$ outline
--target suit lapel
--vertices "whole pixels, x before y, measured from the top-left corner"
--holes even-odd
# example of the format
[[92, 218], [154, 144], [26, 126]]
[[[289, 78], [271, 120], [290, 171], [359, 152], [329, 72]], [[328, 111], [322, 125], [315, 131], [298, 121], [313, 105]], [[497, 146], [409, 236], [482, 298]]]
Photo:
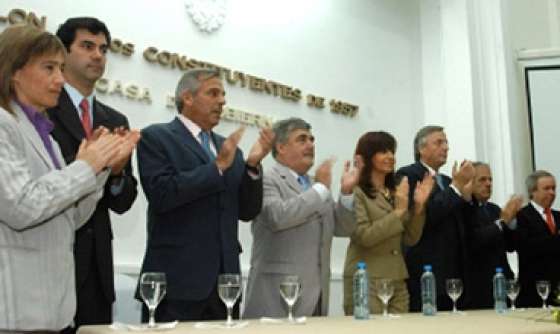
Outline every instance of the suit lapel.
[[382, 194], [378, 192], [376, 195], [375, 201], [378, 206], [384, 210], [388, 212], [392, 212], [393, 210], [393, 208], [391, 204]]
[[78, 111], [77, 111], [65, 89], [63, 88], [59, 98], [59, 102], [55, 117], [59, 119], [61, 124], [76, 140], [80, 142], [85, 137], [85, 133], [79, 117]]
[[45, 163], [48, 166], [52, 169], [56, 169], [48, 153], [40, 136], [35, 128], [31, 123], [27, 117], [27, 116], [16, 103], [12, 103], [12, 108], [15, 112], [17, 117], [18, 122], [21, 128], [22, 132], [25, 136], [31, 143], [33, 147]]
[[216, 157], [220, 150], [225, 140], [226, 139], [220, 136], [219, 136], [213, 132], [211, 132], [211, 139], [213, 142], [216, 149]]
[[[210, 162], [208, 155], [204, 151], [202, 147], [199, 142], [195, 139], [191, 133], [182, 122], [179, 118], [175, 118], [171, 123], [172, 131], [179, 137], [184, 139], [180, 141], [185, 145], [185, 147], [199, 157], [199, 158], [206, 163]], [[216, 136], [212, 136], [213, 138]]]
[[543, 218], [539, 211], [530, 203], [529, 204], [528, 204], [531, 210], [530, 209], [529, 214], [531, 215], [530, 220], [530, 221], [534, 221], [537, 228], [540, 229], [542, 233], [550, 234], [550, 231], [546, 222]]
[[109, 117], [104, 107], [94, 98], [93, 101], [93, 129], [95, 129], [99, 127], [100, 126], [105, 125]]
[[287, 186], [293, 190], [298, 193], [301, 193], [302, 191], [301, 187], [295, 178], [292, 174], [289, 168], [283, 165], [278, 162], [277, 161], [273, 168], [280, 177], [286, 182]]
[[552, 210], [552, 213], [557, 234], [558, 234], [559, 230], [560, 222], [560, 212], [556, 211], [557, 210]]

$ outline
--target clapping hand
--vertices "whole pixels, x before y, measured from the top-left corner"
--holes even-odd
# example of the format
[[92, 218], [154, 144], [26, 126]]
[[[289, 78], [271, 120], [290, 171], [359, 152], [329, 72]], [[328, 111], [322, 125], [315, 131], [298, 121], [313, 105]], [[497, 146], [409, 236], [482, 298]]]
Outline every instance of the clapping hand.
[[518, 195], [513, 195], [502, 209], [500, 217], [505, 223], [509, 223], [514, 219], [521, 207], [523, 203], [523, 199], [522, 196]]
[[96, 130], [89, 140], [83, 139], [76, 155], [76, 160], [82, 160], [92, 167], [95, 174], [97, 174], [102, 171], [105, 167], [109, 167], [109, 162], [113, 160], [118, 155], [120, 148], [124, 141], [122, 137], [116, 134], [111, 133], [105, 128], [101, 128]]
[[128, 162], [133, 151], [141, 136], [139, 130], [128, 130], [123, 127], [119, 127], [113, 130], [113, 134], [120, 136], [123, 140], [122, 146], [120, 145], [118, 153], [108, 164], [111, 169], [112, 175], [119, 175], [122, 171]]
[[228, 136], [223, 143], [217, 156], [215, 160], [215, 163], [220, 171], [223, 172], [229, 168], [233, 162], [238, 145], [242, 137], [245, 130], [245, 126], [242, 126]]
[[456, 161], [454, 164], [452, 171], [452, 183], [463, 195], [466, 191], [469, 198], [472, 191], [472, 184], [467, 186], [467, 189], [464, 189], [467, 184], [473, 180], [475, 174], [475, 170], [471, 162], [467, 160], [464, 160], [459, 167]]
[[247, 163], [249, 166], [256, 167], [269, 152], [271, 151], [275, 135], [271, 128], [265, 128], [261, 129], [258, 140], [254, 143], [248, 155], [247, 159]]
[[352, 193], [353, 189], [359, 182], [359, 180], [363, 166], [363, 160], [360, 155], [356, 155], [354, 159], [354, 163], [352, 167], [350, 161], [346, 161], [344, 167], [343, 173], [341, 177], [341, 193], [346, 195]]
[[315, 181], [321, 183], [330, 189], [330, 187], [332, 179], [332, 167], [336, 159], [332, 157], [322, 162], [316, 170], [315, 173]]
[[422, 212], [429, 197], [433, 189], [435, 182], [434, 178], [427, 173], [426, 173], [421, 181], [417, 182], [414, 193], [414, 197], [415, 211], [418, 214]]
[[403, 176], [399, 183], [396, 187], [395, 192], [395, 212], [400, 219], [408, 210], [409, 196], [409, 184], [407, 176]]

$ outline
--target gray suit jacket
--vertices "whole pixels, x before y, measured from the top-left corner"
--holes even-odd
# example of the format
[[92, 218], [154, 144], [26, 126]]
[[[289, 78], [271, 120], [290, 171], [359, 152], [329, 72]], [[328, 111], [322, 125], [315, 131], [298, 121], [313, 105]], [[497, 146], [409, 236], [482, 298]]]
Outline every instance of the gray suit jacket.
[[298, 275], [301, 283], [302, 293], [294, 308], [295, 316], [310, 316], [314, 313], [320, 296], [321, 300], [321, 314], [325, 316], [328, 312], [331, 243], [333, 236], [349, 236], [355, 227], [355, 220], [352, 210], [348, 210], [339, 202], [335, 203], [331, 196], [325, 202], [313, 188], [303, 191], [295, 178], [288, 168], [277, 162], [270, 170], [264, 173], [263, 186], [264, 190], [262, 211], [255, 219], [252, 224], [253, 243], [250, 273], [247, 286], [244, 317], [253, 318], [263, 316], [286, 317], [287, 308], [279, 293], [279, 285], [284, 275]]
[[[92, 213], [98, 199], [102, 197], [103, 187], [109, 172], [101, 173], [96, 177], [92, 169], [84, 161], [77, 161], [57, 171], [37, 132], [18, 105], [11, 103], [16, 117], [0, 107], [0, 330], [59, 330], [71, 324], [75, 311], [75, 295], [73, 250], [74, 232]], [[53, 140], [54, 151], [60, 163], [65, 163], [59, 148]]]

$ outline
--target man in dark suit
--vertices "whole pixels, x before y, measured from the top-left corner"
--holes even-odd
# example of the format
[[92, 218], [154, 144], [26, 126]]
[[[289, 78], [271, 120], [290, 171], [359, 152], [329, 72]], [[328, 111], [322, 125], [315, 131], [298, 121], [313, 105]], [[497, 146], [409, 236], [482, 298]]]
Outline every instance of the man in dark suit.
[[475, 170], [472, 187], [472, 195], [473, 199], [465, 213], [468, 220], [467, 229], [469, 254], [470, 278], [470, 286], [471, 290], [469, 308], [477, 309], [494, 307], [492, 279], [497, 267], [501, 267], [506, 278], [510, 279], [514, 277], [506, 257], [506, 251], [513, 251], [513, 232], [516, 223], [515, 217], [522, 204], [522, 196], [513, 196], [502, 209], [497, 205], [489, 201], [492, 194], [492, 175], [489, 164], [474, 162], [473, 166]]
[[526, 180], [526, 185], [531, 202], [521, 209], [517, 215], [517, 249], [519, 257], [519, 278], [520, 286], [519, 305], [526, 307], [538, 307], [542, 305], [542, 298], [537, 294], [536, 281], [545, 280], [550, 281], [550, 288], [549, 301], [554, 301], [557, 291], [557, 286], [560, 281], [560, 238], [558, 231], [560, 224], [560, 212], [551, 209], [555, 196], [556, 185], [554, 176], [547, 171], [539, 170], [529, 175]]
[[[167, 294], [156, 310], [156, 321], [225, 319], [225, 307], [218, 296], [217, 285], [218, 275], [224, 273], [240, 273], [239, 255], [241, 248], [238, 239], [238, 220], [250, 221], [260, 212], [262, 204], [262, 175], [260, 162], [271, 149], [273, 134], [270, 129], [263, 130], [245, 160], [237, 146], [242, 134], [242, 127], [226, 138], [211, 131], [219, 122], [225, 99], [224, 88], [218, 71], [207, 69], [193, 69], [184, 73], [177, 86], [175, 96], [179, 116], [169, 123], [151, 125], [142, 131], [142, 138], [138, 147], [138, 165], [140, 180], [148, 201], [148, 234], [147, 247], [141, 272], [165, 272], [167, 282]], [[147, 310], [144, 306], [142, 318], [147, 321]]]
[[[57, 35], [67, 49], [64, 72], [66, 83], [59, 97], [58, 105], [47, 112], [55, 126], [52, 135], [59, 145], [67, 163], [74, 161], [76, 153], [83, 139], [95, 136], [95, 128], [104, 127], [118, 132], [129, 137], [134, 136], [134, 145], [139, 138], [139, 133], [128, 132], [128, 121], [124, 115], [103, 104], [96, 99], [94, 92], [95, 83], [104, 73], [107, 49], [110, 42], [110, 34], [104, 23], [94, 18], [81, 17], [69, 19], [58, 28]], [[112, 305], [115, 299], [112, 247], [112, 234], [109, 210], [120, 214], [126, 212], [132, 205], [137, 195], [137, 182], [132, 173], [129, 150], [121, 155], [106, 184], [103, 198], [99, 202], [94, 213], [87, 223], [77, 231], [74, 248], [76, 271], [77, 309], [75, 319], [76, 327], [88, 324], [106, 324], [112, 322]]]
[[[397, 176], [407, 176], [410, 186], [410, 203], [414, 203], [413, 196], [416, 184], [421, 181], [427, 172], [435, 178], [436, 184], [426, 204], [426, 220], [421, 239], [417, 244], [406, 251], [405, 258], [409, 274], [409, 278], [407, 283], [410, 295], [410, 311], [421, 311], [421, 296], [420, 279], [424, 265], [431, 264], [436, 278], [437, 300], [438, 310], [449, 310], [452, 306], [451, 299], [446, 295], [445, 280], [451, 278], [459, 278], [463, 280], [465, 293], [468, 291], [466, 241], [462, 215], [462, 211], [471, 199], [471, 188], [467, 185], [473, 177], [474, 171], [471, 162], [463, 162], [460, 167], [453, 166], [453, 179], [443, 174], [438, 173], [439, 168], [446, 163], [448, 150], [448, 142], [442, 126], [425, 126], [417, 132], [414, 142], [415, 163], [401, 168], [397, 171]], [[466, 299], [463, 295], [459, 301], [459, 307], [463, 306]]]

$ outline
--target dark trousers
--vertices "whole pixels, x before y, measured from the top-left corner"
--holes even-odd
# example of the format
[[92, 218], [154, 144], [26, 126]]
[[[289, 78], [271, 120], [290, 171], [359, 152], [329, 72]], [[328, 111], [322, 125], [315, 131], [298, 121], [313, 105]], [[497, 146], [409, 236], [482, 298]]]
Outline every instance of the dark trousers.
[[[155, 320], [158, 322], [169, 322], [177, 320], [184, 321], [201, 320], [205, 321], [210, 320], [223, 320], [227, 318], [227, 313], [225, 304], [220, 299], [215, 287], [208, 298], [198, 301], [176, 300], [165, 297], [158, 306], [155, 313]], [[149, 314], [147, 307], [143, 304], [142, 311], [142, 315], [141, 319], [143, 323], [148, 322]], [[234, 306], [232, 315], [234, 319], [239, 319], [239, 311], [240, 297]]]
[[90, 270], [84, 283], [79, 287], [77, 287], [77, 305], [76, 314], [74, 320], [76, 328], [83, 325], [112, 324], [112, 307], [113, 301], [108, 301], [103, 291], [97, 266], [93, 257], [91, 258]]

